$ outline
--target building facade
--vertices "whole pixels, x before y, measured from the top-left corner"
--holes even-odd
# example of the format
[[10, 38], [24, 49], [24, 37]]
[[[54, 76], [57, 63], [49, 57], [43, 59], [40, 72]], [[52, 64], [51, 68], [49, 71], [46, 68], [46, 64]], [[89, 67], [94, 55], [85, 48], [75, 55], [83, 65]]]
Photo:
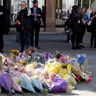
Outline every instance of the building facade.
[[[39, 4], [39, 8], [40, 6], [42, 10], [42, 6], [45, 6], [46, 12], [46, 31], [51, 31], [49, 32], [55, 31], [56, 27], [59, 27], [57, 26], [62, 27], [64, 25], [64, 21], [69, 14], [70, 14], [71, 10], [71, 9], [74, 4], [79, 5], [79, 9], [83, 7], [83, 6], [90, 9], [92, 6], [92, 8], [96, 8], [96, 0], [38, 0]], [[11, 21], [7, 23], [11, 26], [13, 26], [15, 24], [15, 20], [17, 12], [20, 10], [20, 5], [21, 1], [26, 1], [27, 3], [28, 8], [32, 7], [32, 1], [34, 0], [0, 0], [0, 4], [5, 6], [10, 12], [11, 13], [10, 16], [7, 17], [8, 21]], [[90, 13], [90, 10], [87, 12]]]

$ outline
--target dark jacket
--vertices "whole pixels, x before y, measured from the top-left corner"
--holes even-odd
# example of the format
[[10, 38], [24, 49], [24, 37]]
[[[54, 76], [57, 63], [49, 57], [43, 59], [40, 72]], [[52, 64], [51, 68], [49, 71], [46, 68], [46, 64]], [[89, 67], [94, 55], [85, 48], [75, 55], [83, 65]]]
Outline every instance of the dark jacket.
[[74, 12], [72, 12], [69, 17], [67, 21], [65, 22], [65, 26], [67, 26], [67, 27], [72, 29], [72, 31], [76, 31], [79, 30], [79, 22], [78, 24], [79, 18], [79, 14]]
[[[8, 12], [6, 8], [0, 5], [0, 28], [2, 31], [3, 33], [6, 27], [6, 17], [8, 14]], [[1, 34], [1, 33], [0, 32], [0, 34]]]
[[90, 15], [90, 18], [94, 17], [96, 14], [96, 12], [92, 12]]
[[[41, 17], [43, 16], [37, 16], [37, 20], [38, 24], [41, 24]], [[36, 13], [41, 15], [41, 8], [37, 8], [36, 11], [37, 9]], [[35, 13], [34, 12], [34, 7], [32, 7], [31, 10], [31, 14]], [[33, 24], [34, 22], [34, 16], [31, 16], [31, 20]]]
[[96, 18], [95, 16], [91, 23], [91, 32], [96, 35]]
[[17, 29], [17, 31], [21, 32], [23, 30], [26, 32], [30, 32], [32, 29], [31, 23], [31, 19], [29, 15], [28, 17], [28, 9], [27, 8], [23, 10], [20, 10], [17, 15], [17, 19], [15, 20], [19, 20], [21, 24], [20, 25], [16, 25]]

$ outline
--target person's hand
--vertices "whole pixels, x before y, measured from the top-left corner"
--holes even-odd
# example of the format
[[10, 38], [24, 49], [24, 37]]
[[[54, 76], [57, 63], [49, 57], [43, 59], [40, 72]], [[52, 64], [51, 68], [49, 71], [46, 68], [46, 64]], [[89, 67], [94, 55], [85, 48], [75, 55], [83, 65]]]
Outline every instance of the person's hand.
[[37, 16], [42, 16], [39, 14], [37, 14]]
[[85, 21], [83, 17], [82, 20], [83, 23]]
[[19, 20], [16, 20], [16, 24], [19, 25], [21, 24]]
[[87, 21], [83, 18], [82, 17], [82, 22], [85, 23]]
[[0, 15], [3, 15], [3, 12], [0, 12]]
[[32, 16], [34, 16], [34, 13], [32, 13]]

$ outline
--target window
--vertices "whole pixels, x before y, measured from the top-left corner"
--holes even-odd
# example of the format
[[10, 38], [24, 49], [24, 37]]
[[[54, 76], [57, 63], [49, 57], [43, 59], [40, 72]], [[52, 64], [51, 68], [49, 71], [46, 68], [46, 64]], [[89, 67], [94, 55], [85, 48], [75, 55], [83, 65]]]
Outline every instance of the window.
[[78, 0], [56, 0], [56, 25], [63, 25], [65, 20], [66, 20], [69, 15], [71, 11], [71, 9], [74, 4], [78, 4]]

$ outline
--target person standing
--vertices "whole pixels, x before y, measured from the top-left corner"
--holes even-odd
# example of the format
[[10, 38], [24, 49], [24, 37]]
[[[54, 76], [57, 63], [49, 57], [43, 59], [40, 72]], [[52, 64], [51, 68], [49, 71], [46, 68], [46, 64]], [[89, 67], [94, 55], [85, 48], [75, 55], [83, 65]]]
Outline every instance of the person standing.
[[0, 52], [3, 53], [4, 44], [3, 37], [5, 31], [6, 25], [6, 20], [5, 19], [8, 14], [8, 13], [7, 9], [3, 6], [0, 5]]
[[87, 25], [90, 20], [87, 14], [86, 13], [86, 8], [84, 6], [81, 10], [81, 21], [80, 19], [81, 23], [80, 21], [80, 26], [79, 39], [78, 37], [79, 41], [79, 47], [84, 48], [86, 47], [84, 46], [83, 46], [82, 42], [83, 44], [83, 38], [86, 31]]
[[92, 48], [93, 47], [93, 43], [94, 43], [94, 48], [96, 48], [96, 16], [94, 16], [93, 20], [92, 18], [91, 27], [91, 33], [90, 44], [90, 48]]
[[[35, 0], [33, 2], [33, 7], [31, 9], [31, 16], [32, 28], [30, 40], [31, 40], [31, 47], [37, 47], [35, 48], [40, 49], [39, 44], [39, 35], [41, 22], [41, 8], [38, 7], [38, 2], [39, 1]], [[34, 33], [35, 35], [35, 43], [34, 40]]]
[[93, 47], [93, 43], [94, 43], [94, 48], [96, 48], [96, 9], [91, 9], [92, 11], [90, 15], [91, 23], [90, 28], [91, 26], [91, 33], [90, 44], [90, 48], [92, 48]]
[[78, 38], [79, 27], [80, 19], [79, 21], [80, 16], [78, 11], [78, 7], [79, 6], [75, 5], [72, 7], [72, 11], [70, 15], [68, 20], [68, 24], [67, 24], [71, 30], [71, 39], [72, 45], [72, 49], [79, 49], [78, 44], [79, 43], [78, 40]]
[[28, 17], [28, 10], [26, 6], [26, 2], [24, 1], [22, 1], [21, 4], [21, 10], [18, 12], [16, 21], [16, 25], [18, 29], [20, 38], [20, 42], [21, 48], [20, 52], [23, 52], [25, 50], [25, 46], [27, 50], [30, 46], [30, 34], [32, 25], [31, 27], [31, 20], [29, 15]]

